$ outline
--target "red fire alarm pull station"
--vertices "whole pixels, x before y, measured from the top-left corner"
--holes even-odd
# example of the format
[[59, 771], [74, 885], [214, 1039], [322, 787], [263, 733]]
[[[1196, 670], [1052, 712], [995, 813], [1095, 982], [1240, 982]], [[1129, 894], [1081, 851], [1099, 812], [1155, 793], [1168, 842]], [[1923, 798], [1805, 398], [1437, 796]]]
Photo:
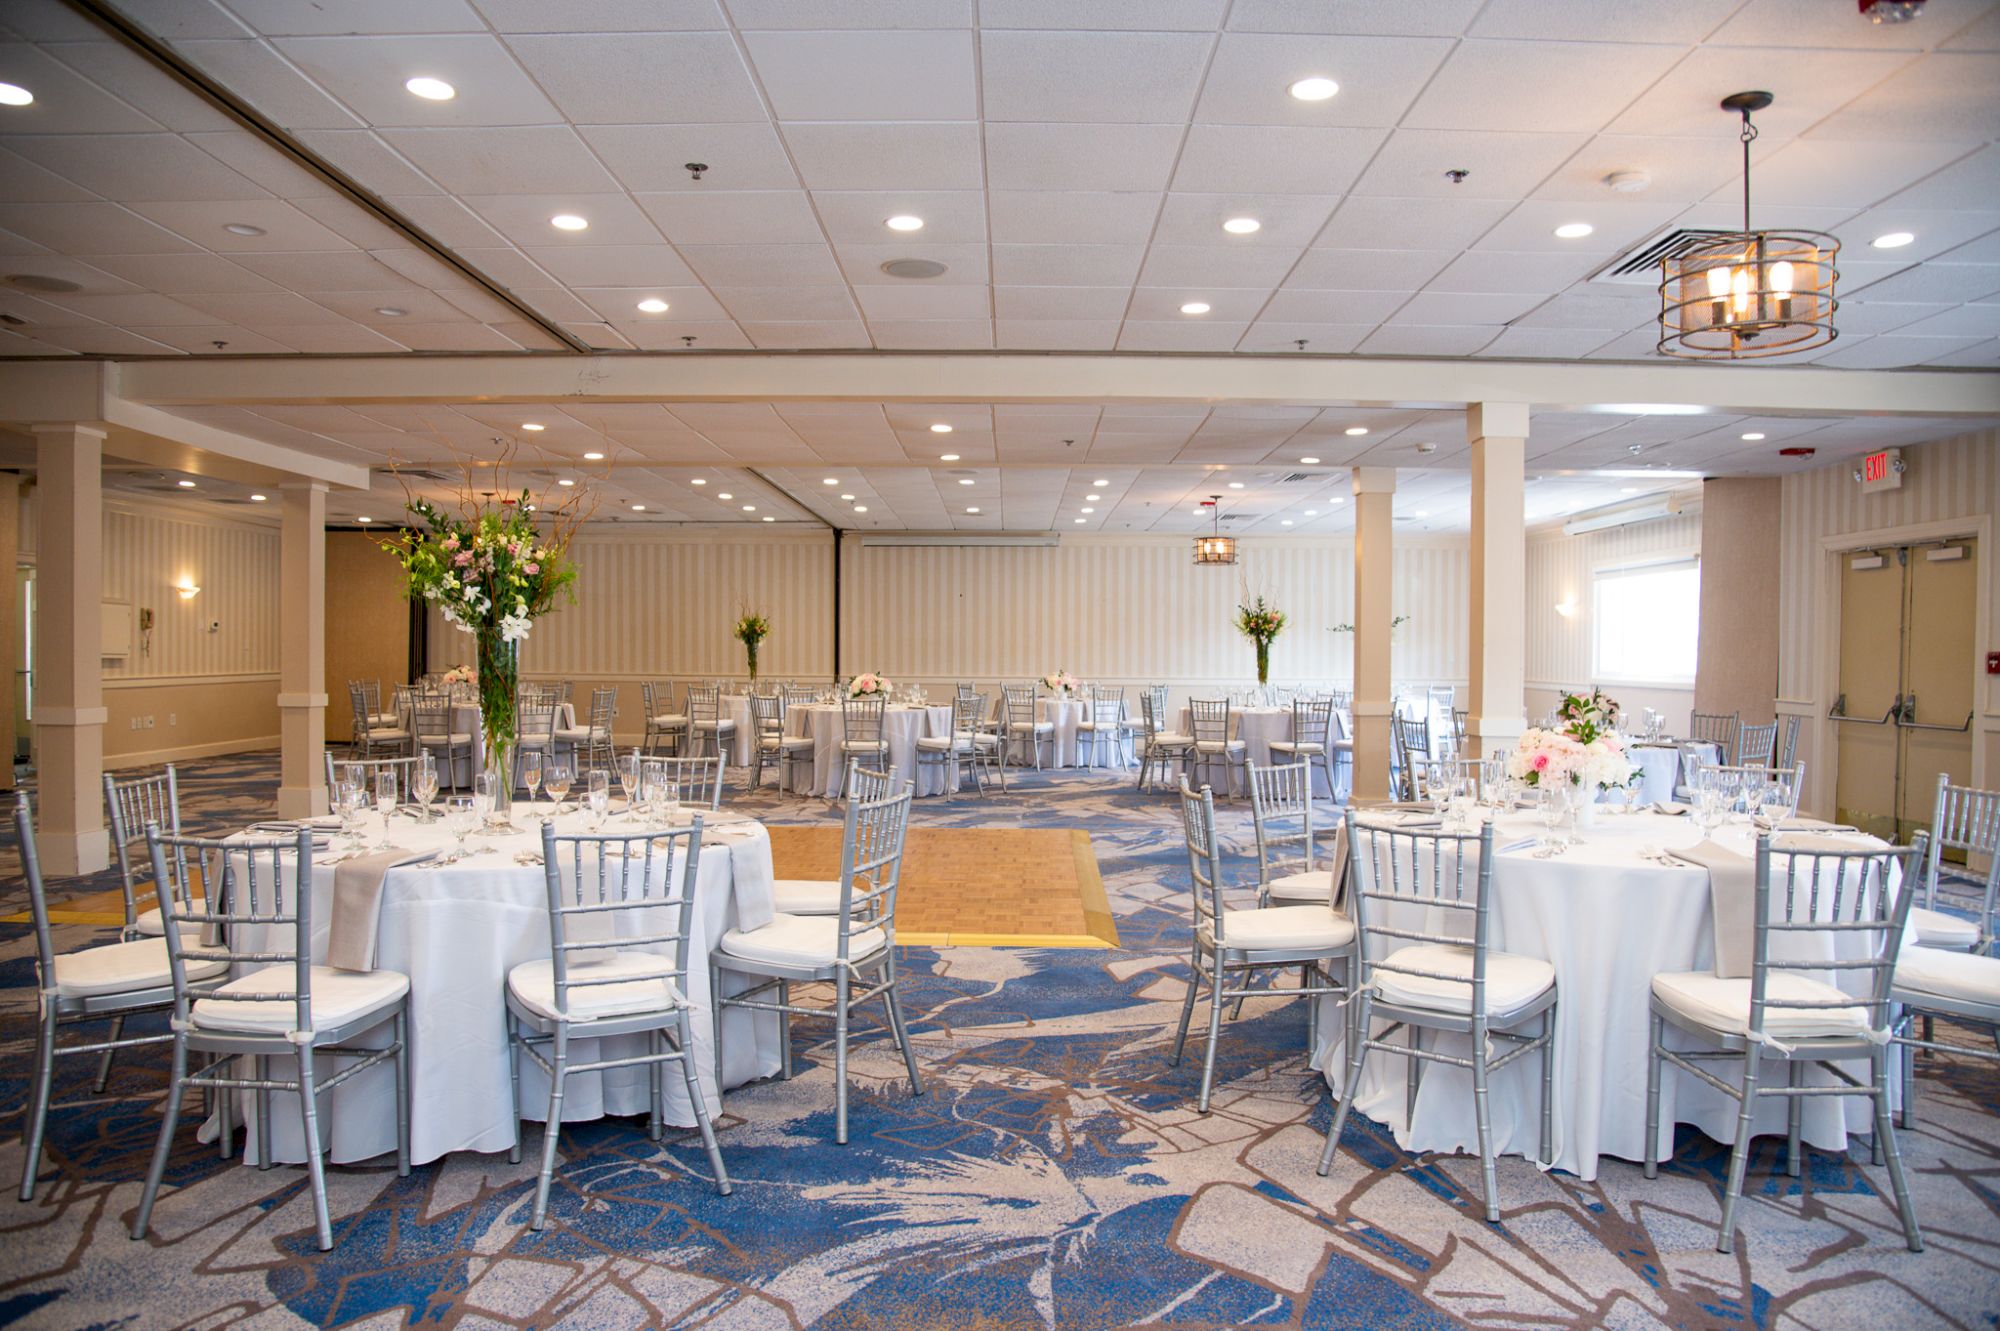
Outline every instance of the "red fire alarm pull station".
[[2000, 675], [2000, 652], [1989, 652], [1986, 656], [1986, 674], [1991, 675]]

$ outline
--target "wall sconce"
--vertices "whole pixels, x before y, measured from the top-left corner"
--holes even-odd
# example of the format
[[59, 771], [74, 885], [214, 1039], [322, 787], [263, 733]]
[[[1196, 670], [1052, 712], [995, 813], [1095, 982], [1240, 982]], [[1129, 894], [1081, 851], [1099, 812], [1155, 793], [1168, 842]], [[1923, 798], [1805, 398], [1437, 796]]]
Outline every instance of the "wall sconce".
[[1556, 604], [1554, 608], [1557, 614], [1565, 618], [1573, 618], [1576, 612], [1576, 602], [1572, 599], [1566, 599]]
[[185, 601], [194, 599], [199, 593], [201, 588], [193, 582], [191, 578], [185, 577], [175, 586], [179, 598]]

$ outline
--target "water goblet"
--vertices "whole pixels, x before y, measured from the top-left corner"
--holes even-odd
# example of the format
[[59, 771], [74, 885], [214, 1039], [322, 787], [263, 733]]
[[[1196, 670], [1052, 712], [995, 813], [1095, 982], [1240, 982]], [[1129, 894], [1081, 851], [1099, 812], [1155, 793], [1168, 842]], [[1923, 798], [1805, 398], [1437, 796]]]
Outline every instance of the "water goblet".
[[385, 848], [390, 840], [389, 819], [396, 809], [398, 798], [398, 781], [395, 769], [385, 767], [378, 771], [375, 778], [374, 807], [383, 819], [383, 844]]
[[435, 759], [429, 752], [421, 754], [412, 774], [410, 794], [418, 803], [420, 811], [419, 822], [430, 823], [433, 818], [430, 807], [439, 790], [438, 774]]
[[557, 762], [550, 765], [544, 780], [544, 788], [552, 799], [552, 808], [548, 816], [551, 821], [560, 813], [563, 801], [571, 788], [572, 776], [569, 766], [563, 763]]
[[542, 783], [543, 773], [541, 752], [529, 751], [520, 756], [521, 780], [528, 792], [528, 817], [532, 820], [541, 821], [534, 811], [537, 793]]
[[444, 808], [443, 820], [445, 829], [455, 839], [455, 847], [445, 862], [453, 862], [463, 858], [467, 852], [466, 838], [484, 818], [478, 808], [478, 796], [453, 796], [448, 798]]
[[628, 815], [632, 812], [641, 788], [641, 756], [636, 748], [631, 754], [620, 757], [617, 764], [617, 777], [625, 802], [626, 811]]
[[670, 779], [663, 779], [658, 783], [659, 803], [663, 821], [670, 826], [674, 823], [678, 816], [681, 798], [680, 783]]
[[591, 826], [593, 831], [601, 829], [605, 822], [609, 811], [609, 775], [600, 769], [588, 773], [588, 783], [585, 801], [591, 816]]
[[496, 806], [496, 777], [491, 774], [482, 772], [474, 776], [473, 791], [473, 807], [482, 825], [493, 825]]

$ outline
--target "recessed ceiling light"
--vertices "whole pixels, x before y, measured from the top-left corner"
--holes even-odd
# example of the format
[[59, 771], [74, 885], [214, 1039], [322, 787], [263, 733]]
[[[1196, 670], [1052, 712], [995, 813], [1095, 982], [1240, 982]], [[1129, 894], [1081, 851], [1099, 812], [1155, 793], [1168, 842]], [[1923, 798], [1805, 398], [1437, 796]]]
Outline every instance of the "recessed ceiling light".
[[1180, 312], [1189, 315], [1201, 315], [1211, 312], [1211, 307], [1209, 303], [1196, 301], [1183, 304], [1180, 308]]
[[1077, 518], [1072, 521], [1078, 525], [1086, 525], [1087, 520], [1083, 518]]
[[851, 493], [843, 493], [838, 497], [843, 501], [851, 502], [855, 499], [855, 495]]
[[550, 220], [551, 225], [557, 229], [568, 231], [581, 231], [588, 228], [588, 220], [578, 215], [565, 213], [554, 215]]
[[960, 460], [960, 455], [953, 453], [940, 454], [940, 461], [953, 462]]
[[690, 481], [691, 485], [699, 487], [704, 486], [709, 482], [704, 478], [695, 478]]
[[523, 431], [532, 432], [542, 432], [546, 427], [544, 424], [536, 422], [523, 422], [520, 427]]
[[900, 232], [913, 232], [923, 228], [924, 222], [922, 218], [912, 215], [897, 215], [888, 218], [885, 224], [889, 229]]
[[941, 434], [947, 434], [953, 432], [954, 427], [949, 424], [940, 422], [941, 423], [934, 423], [929, 427], [931, 432]]
[[667, 301], [657, 298], [647, 298], [638, 302], [637, 309], [641, 312], [651, 314], [666, 313], [670, 307]]
[[1911, 244], [1915, 238], [1914, 233], [1902, 231], [1888, 233], [1877, 237], [1871, 242], [1872, 247], [1886, 249], [1900, 248]]
[[1095, 512], [1094, 507], [1084, 506], [1079, 511], [1085, 514], [1091, 514]]
[[1574, 222], [1561, 225], [1554, 229], [1554, 234], [1557, 238], [1568, 239], [1576, 239], [1590, 236], [1594, 231], [1594, 225], [1584, 222]]
[[977, 514], [982, 510], [977, 506], [970, 506], [965, 509], [965, 512], [969, 514]]
[[1741, 435], [1741, 440], [1747, 442], [1753, 442], [1765, 440], [1766, 436], [1764, 432], [1749, 432]]
[[1341, 497], [1335, 497], [1330, 500], [1331, 504], [1336, 506], [1344, 504], [1345, 500]]
[[223, 229], [232, 234], [247, 237], [260, 237], [267, 234], [266, 229], [247, 223], [230, 223], [224, 225]]
[[410, 93], [426, 100], [439, 101], [447, 101], [455, 98], [456, 90], [452, 85], [435, 77], [419, 76], [407, 80], [405, 86]]
[[558, 485], [562, 487], [572, 487], [576, 484], [573, 479], [565, 477], [558, 480]]
[[592, 461], [601, 460], [606, 456], [601, 452], [591, 451], [583, 454], [584, 459]]
[[1366, 427], [1355, 426], [1346, 428], [1344, 432], [1347, 436], [1353, 437], [1366, 436], [1370, 430]]
[[958, 483], [963, 486], [972, 486], [975, 482], [973, 478], [960, 478]]
[[632, 510], [640, 512], [646, 511], [646, 505], [642, 503], [633, 503], [631, 506]]
[[1091, 484], [1095, 487], [1107, 487], [1110, 483], [1108, 478], [1100, 478], [1092, 481]]
[[267, 495], [260, 493], [254, 493], [248, 497], [253, 502], [267, 502]]
[[1415, 517], [1420, 519], [1427, 518], [1431, 515], [1428, 510], [1417, 510], [1414, 514]]
[[861, 513], [865, 513], [869, 511], [866, 505], [855, 505], [853, 511], [858, 514]]
[[756, 512], [758, 508], [754, 505], [750, 505], [746, 504], [741, 506], [743, 512]]
[[362, 524], [370, 524], [374, 520], [369, 516], [363, 515], [356, 518], [357, 523]]
[[1233, 489], [1240, 489], [1244, 488], [1244, 483], [1240, 482], [1228, 482], [1228, 488]]
[[1288, 91], [1293, 98], [1303, 101], [1323, 101], [1332, 97], [1340, 90], [1337, 82], [1330, 78], [1314, 76], [1298, 80], [1291, 85]]
[[823, 478], [822, 484], [828, 486], [835, 486], [839, 484], [838, 478], [830, 477]]
[[405, 317], [408, 313], [407, 309], [397, 307], [386, 306], [375, 308], [374, 312], [379, 315], [392, 318]]
[[1298, 461], [1303, 465], [1317, 465], [1320, 461], [1319, 457], [1307, 456], [1302, 456]]
[[734, 498], [733, 494], [729, 492], [721, 492], [717, 495], [720, 500], [727, 501]]
[[768, 523], [776, 520], [774, 516], [766, 515], [761, 520]]
[[1095, 503], [1101, 499], [1101, 495], [1097, 493], [1091, 493], [1086, 495], [1086, 501]]
[[1287, 519], [1281, 521], [1281, 525], [1286, 526], [1294, 525], [1293, 520]]
[[1256, 219], [1248, 217], [1237, 217], [1228, 219], [1222, 224], [1222, 229], [1229, 234], [1240, 235], [1245, 235], [1254, 233], [1261, 229], [1261, 223]]
[[180, 479], [177, 483], [180, 488], [196, 488], [197, 483], [190, 479]]
[[1309, 518], [1318, 516], [1318, 510], [1306, 510], [1304, 515]]
[[0, 105], [13, 106], [25, 106], [34, 102], [34, 96], [26, 89], [10, 83], [0, 83]]

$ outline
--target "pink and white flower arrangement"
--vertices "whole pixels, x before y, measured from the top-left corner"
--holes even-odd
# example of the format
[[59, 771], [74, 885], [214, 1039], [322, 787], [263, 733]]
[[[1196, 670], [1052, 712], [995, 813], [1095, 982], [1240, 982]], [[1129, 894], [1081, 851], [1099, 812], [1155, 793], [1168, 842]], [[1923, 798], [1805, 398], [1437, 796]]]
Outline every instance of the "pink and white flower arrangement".
[[1596, 794], [1609, 787], [1624, 787], [1637, 773], [1626, 752], [1625, 739], [1609, 726], [1609, 718], [1616, 712], [1616, 704], [1595, 690], [1589, 695], [1566, 695], [1556, 715], [1565, 723], [1560, 731], [1535, 726], [1523, 733], [1508, 761], [1508, 774], [1532, 787], [1567, 782]]
[[892, 682], [885, 676], [870, 671], [856, 677], [850, 682], [849, 697], [857, 699], [879, 695], [885, 696], [892, 690]]
[[447, 670], [441, 677], [443, 683], [447, 685], [469, 685], [476, 682], [477, 676], [475, 669], [470, 665], [459, 665]]
[[1067, 696], [1079, 690], [1082, 684], [1077, 678], [1063, 670], [1057, 670], [1041, 677], [1040, 682], [1050, 693], [1059, 696]]

